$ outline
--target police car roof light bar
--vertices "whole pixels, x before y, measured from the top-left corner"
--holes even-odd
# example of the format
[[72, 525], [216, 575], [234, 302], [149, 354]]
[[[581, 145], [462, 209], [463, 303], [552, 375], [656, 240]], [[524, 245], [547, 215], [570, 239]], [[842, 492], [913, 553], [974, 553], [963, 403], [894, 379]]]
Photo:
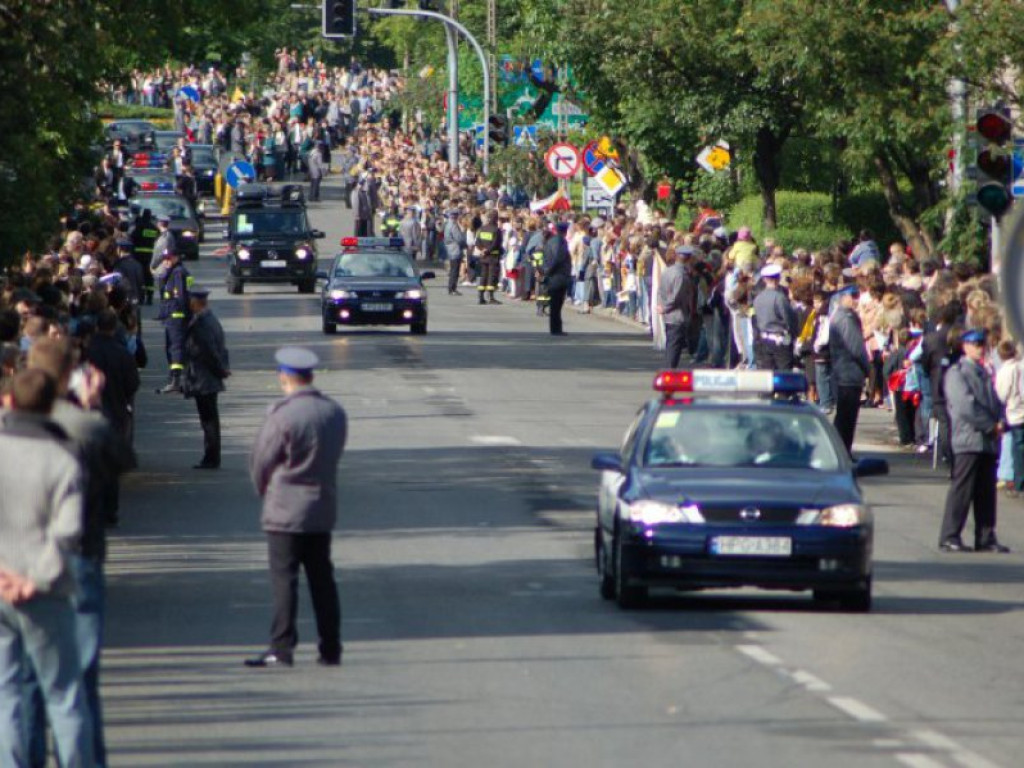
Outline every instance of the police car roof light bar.
[[404, 240], [400, 237], [345, 237], [340, 240], [340, 245], [344, 248], [379, 248], [398, 249], [404, 246]]
[[793, 395], [804, 394], [807, 390], [807, 382], [804, 374], [797, 372], [779, 372], [755, 370], [741, 371], [726, 371], [711, 369], [698, 369], [696, 370], [671, 370], [659, 372], [654, 381], [654, 390], [667, 396], [674, 394], [714, 395], [733, 394], [762, 394]]

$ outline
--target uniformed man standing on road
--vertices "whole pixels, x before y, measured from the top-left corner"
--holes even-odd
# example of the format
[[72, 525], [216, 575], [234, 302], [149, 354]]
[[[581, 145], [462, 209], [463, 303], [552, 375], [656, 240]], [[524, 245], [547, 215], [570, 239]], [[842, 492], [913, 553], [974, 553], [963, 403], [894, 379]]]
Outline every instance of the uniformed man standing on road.
[[973, 504], [975, 527], [975, 550], [981, 552], [1005, 553], [1010, 551], [996, 539], [996, 491], [998, 450], [1004, 421], [1003, 407], [997, 396], [992, 378], [982, 364], [985, 351], [985, 330], [971, 329], [960, 336], [963, 353], [958, 362], [949, 368], [944, 377], [944, 389], [950, 421], [953, 458], [952, 482], [948, 490], [939, 542], [940, 551], [959, 552], [971, 551], [960, 539], [968, 514]]
[[192, 287], [189, 295], [191, 314], [186, 331], [186, 369], [184, 383], [184, 395], [195, 399], [204, 438], [204, 453], [199, 463], [194, 465], [194, 469], [219, 469], [221, 461], [221, 437], [218, 404], [218, 394], [225, 390], [224, 380], [231, 375], [228, 350], [226, 349], [224, 331], [219, 321], [208, 306], [209, 288]]
[[561, 221], [556, 224], [556, 231], [543, 245], [543, 260], [541, 270], [541, 283], [548, 298], [549, 310], [549, 328], [551, 335], [558, 336], [566, 335], [562, 327], [562, 319], [561, 315], [572, 272], [572, 263], [566, 236], [569, 226], [569, 222]]
[[169, 371], [169, 379], [167, 385], [157, 390], [157, 394], [182, 393], [182, 377], [185, 365], [184, 348], [187, 323], [189, 311], [189, 290], [193, 279], [175, 252], [165, 252], [161, 266], [161, 307], [157, 319], [163, 321], [165, 328], [165, 342]]
[[753, 303], [755, 335], [755, 356], [757, 368], [765, 370], [791, 371], [794, 365], [793, 343], [798, 331], [796, 327], [796, 317], [788, 297], [779, 285], [782, 271], [778, 265], [770, 264], [762, 269], [760, 275], [764, 283], [764, 288], [756, 297]]
[[830, 320], [828, 345], [832, 366], [832, 380], [836, 401], [834, 425], [849, 452], [851, 453], [859, 414], [861, 395], [871, 366], [866, 350], [861, 322], [855, 310], [859, 295], [856, 284], [843, 287], [836, 291], [837, 305]]
[[286, 397], [272, 405], [256, 439], [250, 459], [250, 475], [263, 504], [261, 524], [267, 536], [273, 601], [273, 616], [269, 650], [244, 662], [249, 667], [293, 666], [298, 637], [296, 626], [298, 572], [301, 565], [306, 572], [319, 636], [319, 665], [334, 666], [341, 664], [342, 648], [340, 634], [341, 612], [330, 553], [331, 537], [337, 515], [336, 471], [344, 449], [347, 432], [347, 418], [342, 406], [313, 387], [313, 371], [320, 361], [312, 351], [292, 346], [277, 350], [278, 381]]
[[156, 294], [163, 295], [163, 282], [166, 276], [166, 271], [164, 267], [164, 254], [177, 252], [176, 238], [169, 228], [170, 218], [166, 215], [158, 215], [156, 219], [158, 235], [153, 245], [153, 251], [150, 263], [150, 269], [154, 277]]
[[[136, 259], [143, 268], [145, 295], [144, 300], [147, 305], [153, 304], [154, 282], [151, 265], [153, 258], [155, 241], [160, 233], [153, 220], [151, 209], [145, 208], [139, 218], [134, 224], [130, 233]], [[139, 297], [139, 303], [143, 304], [143, 297]]]
[[[501, 303], [495, 296], [498, 286], [502, 247], [502, 234], [498, 224], [498, 211], [490, 211], [487, 215], [486, 223], [477, 231], [475, 245], [479, 260], [480, 268], [480, 282], [478, 288], [478, 303], [482, 305], [486, 303], [497, 304]], [[489, 291], [490, 297], [485, 297]]]

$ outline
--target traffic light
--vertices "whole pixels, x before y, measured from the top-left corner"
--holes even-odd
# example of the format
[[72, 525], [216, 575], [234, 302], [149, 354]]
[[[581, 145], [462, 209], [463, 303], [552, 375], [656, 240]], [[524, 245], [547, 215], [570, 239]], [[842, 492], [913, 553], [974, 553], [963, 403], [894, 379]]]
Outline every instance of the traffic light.
[[323, 0], [323, 19], [322, 36], [327, 38], [353, 37], [356, 32], [356, 5], [355, 0]]
[[1008, 111], [1000, 107], [990, 107], [978, 110], [975, 128], [978, 142], [978, 150], [975, 173], [977, 181], [976, 196], [979, 206], [997, 219], [1008, 211], [1012, 204], [1012, 158], [1009, 150], [1006, 146], [1012, 140], [1012, 124]]
[[490, 115], [488, 122], [488, 138], [492, 145], [498, 147], [508, 146], [510, 139], [509, 120], [507, 116], [501, 115]]

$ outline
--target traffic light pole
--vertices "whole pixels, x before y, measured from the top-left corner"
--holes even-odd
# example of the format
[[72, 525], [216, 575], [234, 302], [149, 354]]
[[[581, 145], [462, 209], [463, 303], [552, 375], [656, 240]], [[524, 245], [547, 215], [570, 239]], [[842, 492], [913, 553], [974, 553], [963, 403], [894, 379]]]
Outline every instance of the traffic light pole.
[[[390, 16], [408, 16], [433, 18], [442, 22], [448, 27], [462, 35], [473, 47], [482, 67], [483, 73], [483, 121], [484, 131], [483, 154], [483, 170], [485, 177], [489, 172], [490, 151], [486, 133], [490, 115], [490, 70], [484, 51], [470, 32], [461, 24], [449, 16], [435, 11], [380, 8], [366, 8], [367, 12], [373, 15]], [[451, 135], [451, 114], [455, 114], [454, 123], [457, 129], [457, 101], [452, 106], [450, 93], [449, 98], [449, 131]], [[449, 52], [450, 62], [453, 55], [454, 33], [449, 38]], [[457, 82], [454, 92], [457, 98]], [[457, 144], [457, 130], [454, 138]], [[449, 135], [449, 143], [453, 137]]]
[[446, 23], [445, 30], [448, 53], [448, 70], [449, 82], [447, 98], [447, 107], [448, 157], [449, 167], [453, 170], [457, 170], [459, 166], [458, 109], [458, 59], [456, 30]]

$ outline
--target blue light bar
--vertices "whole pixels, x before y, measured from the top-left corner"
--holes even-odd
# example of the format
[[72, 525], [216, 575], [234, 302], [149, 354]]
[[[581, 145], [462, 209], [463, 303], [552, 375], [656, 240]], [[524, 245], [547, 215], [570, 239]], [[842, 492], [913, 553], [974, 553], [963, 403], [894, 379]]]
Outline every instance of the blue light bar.
[[679, 394], [708, 395], [719, 395], [730, 394], [734, 395], [769, 394], [790, 395], [801, 394], [807, 392], [807, 382], [804, 374], [797, 372], [775, 372], [764, 370], [737, 370], [698, 369], [692, 370], [661, 371], [655, 379], [654, 389], [666, 395]]
[[341, 239], [340, 245], [347, 248], [358, 248], [362, 249], [379, 248], [399, 249], [403, 247], [405, 241], [400, 237], [346, 237]]
[[777, 394], [806, 394], [808, 387], [808, 383], [805, 374], [800, 372], [787, 372], [779, 371], [773, 373], [773, 391]]

